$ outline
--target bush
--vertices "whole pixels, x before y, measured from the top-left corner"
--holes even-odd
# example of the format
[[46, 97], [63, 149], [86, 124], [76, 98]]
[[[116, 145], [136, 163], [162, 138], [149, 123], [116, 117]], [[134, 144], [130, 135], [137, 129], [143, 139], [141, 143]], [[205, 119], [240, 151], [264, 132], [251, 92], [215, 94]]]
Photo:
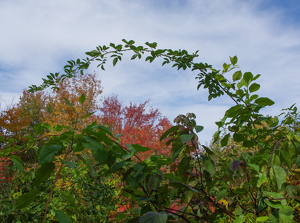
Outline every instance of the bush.
[[[69, 61], [65, 68], [66, 75], [50, 74], [41, 87], [32, 86], [31, 91], [42, 89], [49, 86], [56, 88], [56, 80], [73, 77], [77, 71], [82, 74], [92, 61], [99, 61], [99, 66], [103, 69], [109, 54], [113, 59], [113, 65], [120, 61], [123, 51], [134, 51], [132, 59], [141, 58], [143, 53], [150, 53], [146, 60], [151, 62], [158, 57], [164, 58], [163, 65], [170, 63], [175, 67], [185, 70], [189, 68], [198, 71], [198, 88], [203, 87], [209, 91], [208, 100], [225, 95], [232, 99], [235, 105], [226, 111], [224, 118], [216, 123], [220, 129], [214, 134], [214, 142], [220, 141], [219, 156], [208, 147], [199, 144], [197, 134], [203, 130], [203, 126], [196, 125], [194, 113], [179, 116], [174, 120], [175, 124], [160, 137], [161, 140], [167, 139], [167, 145], [171, 145], [171, 157], [154, 154], [148, 159], [142, 160], [135, 154], [152, 150], [137, 144], [122, 146], [118, 137], [112, 134], [110, 130], [94, 122], [78, 133], [76, 127], [40, 124], [35, 127], [35, 132], [38, 136], [45, 130], [56, 133], [38, 150], [39, 166], [29, 192], [17, 198], [14, 210], [25, 210], [28, 206], [37, 204], [44, 205], [45, 199], [44, 194], [49, 194], [45, 210], [44, 223], [48, 212], [60, 222], [69, 222], [84, 219], [84, 215], [96, 215], [95, 199], [101, 192], [104, 178], [113, 174], [122, 175], [123, 188], [121, 195], [133, 204], [122, 208], [113, 221], [125, 221], [129, 223], [202, 222], [298, 222], [298, 212], [300, 189], [295, 175], [299, 167], [300, 139], [299, 116], [295, 105], [283, 110], [282, 115], [266, 117], [259, 113], [261, 109], [274, 104], [271, 99], [254, 94], [261, 86], [254, 82], [260, 77], [249, 72], [236, 71], [229, 80], [226, 76], [228, 72], [237, 68], [237, 56], [230, 57], [230, 64], [224, 63], [222, 71], [218, 70], [207, 64], [193, 62], [198, 53], [189, 54], [184, 50], [176, 50], [156, 49], [157, 43], [146, 43], [147, 47], [135, 46], [133, 41], [123, 40], [125, 46], [120, 45], [100, 46], [95, 50], [86, 53], [89, 57], [83, 60]], [[94, 160], [93, 162], [80, 154], [85, 149], [89, 150]], [[66, 101], [79, 120], [87, 117], [79, 117], [71, 103]], [[112, 191], [106, 189], [102, 192], [109, 197]], [[85, 100], [84, 94], [78, 99], [82, 105]], [[79, 197], [76, 193], [78, 189], [85, 190]], [[169, 166], [170, 172], [161, 171], [165, 166]], [[67, 129], [63, 134], [58, 133], [63, 129]], [[81, 171], [88, 173], [83, 176], [80, 175]], [[230, 147], [230, 142], [236, 143]], [[98, 187], [93, 182], [99, 182]], [[221, 138], [222, 132], [226, 132]], [[49, 181], [53, 184], [48, 186]], [[18, 164], [17, 160], [13, 163]]]

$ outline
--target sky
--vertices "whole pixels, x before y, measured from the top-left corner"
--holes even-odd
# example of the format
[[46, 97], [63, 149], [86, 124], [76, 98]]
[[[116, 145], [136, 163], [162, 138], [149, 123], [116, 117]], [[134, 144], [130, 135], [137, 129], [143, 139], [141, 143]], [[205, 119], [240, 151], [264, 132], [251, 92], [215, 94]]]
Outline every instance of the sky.
[[[199, 56], [196, 61], [211, 64], [217, 69], [221, 69], [224, 62], [229, 63], [229, 56], [237, 55], [240, 71], [263, 75], [257, 80], [261, 87], [257, 94], [268, 97], [275, 101], [275, 106], [264, 108], [262, 112], [269, 115], [278, 115], [281, 111], [295, 103], [299, 106], [300, 100], [300, 80], [299, 76], [300, 54], [300, 2], [296, 0], [283, 1], [279, 0], [128, 0], [25, 0], [0, 0], [0, 101], [2, 110], [12, 103], [16, 103], [23, 90], [32, 84], [40, 85], [43, 77], [50, 73], [62, 72], [67, 60], [85, 58], [85, 52], [93, 50], [98, 45], [120, 44], [122, 39], [133, 40], [139, 45], [149, 42], [158, 42], [158, 48], [175, 50], [184, 49], [191, 53], [199, 49]], [[130, 102], [141, 103], [149, 99], [151, 105], [172, 121], [178, 114], [195, 113], [197, 124], [204, 126], [204, 130], [198, 135], [201, 144], [209, 143], [213, 134], [217, 129], [215, 122], [220, 120], [227, 109], [235, 104], [225, 96], [208, 102], [208, 92], [204, 89], [197, 90], [197, 72], [177, 70], [168, 65], [161, 67], [162, 60], [155, 61], [151, 64], [142, 60], [131, 61], [129, 53], [114, 67], [108, 64], [105, 71], [96, 68], [96, 64], [92, 65], [89, 72], [95, 72], [102, 83], [105, 97], [116, 93], [126, 106]]]

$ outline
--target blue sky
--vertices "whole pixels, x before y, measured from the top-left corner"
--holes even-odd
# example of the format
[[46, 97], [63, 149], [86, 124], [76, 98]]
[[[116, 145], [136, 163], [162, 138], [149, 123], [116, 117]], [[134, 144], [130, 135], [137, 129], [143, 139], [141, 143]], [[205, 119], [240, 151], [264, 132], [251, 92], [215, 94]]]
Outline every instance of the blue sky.
[[[61, 72], [67, 60], [85, 57], [84, 52], [92, 50], [98, 45], [113, 43], [121, 43], [121, 39], [135, 39], [138, 45], [147, 42], [157, 42], [159, 48], [186, 49], [191, 53], [200, 49], [198, 61], [206, 62], [221, 70], [223, 62], [229, 62], [229, 56], [238, 55], [241, 72], [249, 71], [255, 74], [263, 74], [258, 82], [261, 84], [260, 95], [269, 97], [275, 101], [275, 105], [264, 110], [264, 114], [277, 115], [284, 108], [300, 102], [300, 80], [299, 76], [300, 52], [300, 2], [296, 0], [283, 1], [279, 0], [188, 0], [184, 1], [172, 0], [106, 0], [46, 0], [42, 1], [30, 0], [0, 0], [0, 99], [2, 110], [13, 101], [17, 102], [22, 90], [32, 84], [42, 84], [41, 78], [52, 72]], [[217, 129], [214, 123], [223, 117], [224, 113], [233, 103], [225, 97], [207, 102], [208, 93], [202, 89], [197, 91], [196, 72], [178, 71], [167, 66], [161, 67], [161, 61], [156, 61], [151, 64], [140, 61], [131, 61], [127, 55], [115, 68], [109, 65], [104, 72], [93, 66], [90, 71], [95, 71], [101, 80], [105, 95], [118, 94], [119, 99], [127, 104], [131, 101], [139, 103], [149, 99], [152, 106], [158, 109], [172, 121], [178, 114], [192, 112], [197, 115], [197, 123], [206, 127], [199, 135], [201, 143], [209, 142], [212, 135]]]

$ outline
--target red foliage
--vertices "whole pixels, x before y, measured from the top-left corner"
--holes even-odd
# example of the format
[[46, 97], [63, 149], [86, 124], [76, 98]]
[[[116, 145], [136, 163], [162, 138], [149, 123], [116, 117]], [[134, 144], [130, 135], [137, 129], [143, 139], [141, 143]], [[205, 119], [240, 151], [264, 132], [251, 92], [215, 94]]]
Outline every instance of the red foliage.
[[3, 185], [8, 183], [12, 181], [12, 176], [10, 176], [6, 173], [4, 172], [7, 170], [7, 166], [11, 164], [11, 160], [7, 157], [5, 158], [0, 159], [0, 180], [1, 184], [0, 185], [0, 190]]
[[128, 205], [124, 205], [118, 204], [117, 207], [118, 205], [118, 210], [119, 212], [123, 212], [130, 208], [130, 203], [126, 204]]
[[122, 146], [126, 146], [126, 144], [139, 144], [143, 146], [153, 149], [144, 153], [139, 154], [141, 159], [145, 159], [151, 156], [154, 150], [164, 155], [170, 155], [170, 148], [167, 147], [165, 143], [161, 143], [159, 139], [162, 134], [168, 129], [172, 126], [170, 121], [166, 117], [162, 117], [158, 109], [148, 108], [149, 100], [143, 103], [139, 104], [135, 104], [131, 102], [129, 106], [125, 106], [118, 100], [116, 95], [104, 98], [103, 105], [100, 109], [103, 115], [99, 117], [100, 123], [107, 126], [115, 134], [120, 134], [124, 135], [120, 137]]

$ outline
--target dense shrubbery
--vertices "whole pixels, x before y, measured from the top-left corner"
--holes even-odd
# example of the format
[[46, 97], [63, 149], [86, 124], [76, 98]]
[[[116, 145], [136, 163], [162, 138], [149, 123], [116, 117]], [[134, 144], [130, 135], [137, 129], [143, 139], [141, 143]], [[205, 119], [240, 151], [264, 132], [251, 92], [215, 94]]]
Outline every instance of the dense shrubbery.
[[[236, 104], [226, 111], [224, 118], [217, 122], [219, 129], [214, 136], [214, 144], [210, 147], [199, 144], [196, 132], [201, 132], [203, 127], [196, 124], [194, 114], [179, 115], [174, 121], [175, 125], [161, 135], [160, 140], [167, 140], [167, 145], [171, 146], [171, 157], [155, 153], [149, 158], [142, 160], [137, 154], [154, 149], [136, 144], [126, 145], [120, 143], [120, 139], [107, 128], [94, 122], [77, 131], [76, 124], [90, 115], [82, 116], [67, 99], [71, 115], [76, 118], [73, 126], [40, 124], [34, 126], [35, 136], [29, 139], [29, 145], [34, 144], [37, 138], [45, 132], [53, 133], [41, 147], [37, 147], [38, 166], [36, 171], [28, 170], [33, 175], [25, 175], [30, 185], [10, 195], [17, 197], [14, 208], [6, 218], [17, 212], [20, 220], [23, 212], [30, 208], [36, 211], [38, 220], [56, 219], [60, 222], [83, 222], [85, 218], [90, 222], [126, 222], [130, 223], [200, 222], [299, 222], [298, 208], [300, 199], [299, 176], [300, 156], [300, 137], [299, 114], [295, 105], [283, 110], [282, 115], [266, 117], [260, 114], [260, 109], [275, 104], [272, 100], [255, 94], [260, 87], [255, 81], [260, 77], [249, 72], [235, 71], [230, 79], [225, 75], [237, 67], [237, 57], [231, 57], [229, 64], [224, 63], [222, 71], [214, 69], [210, 64], [193, 62], [198, 53], [190, 54], [184, 50], [176, 51], [156, 48], [156, 43], [146, 43], [148, 48], [134, 45], [134, 41], [123, 40], [125, 46], [120, 45], [100, 46], [95, 50], [86, 53], [89, 57], [83, 60], [69, 61], [65, 68], [65, 74], [50, 74], [41, 87], [31, 86], [30, 91], [40, 90], [50, 86], [57, 90], [57, 82], [74, 77], [78, 72], [83, 74], [92, 61], [97, 61], [103, 70], [109, 54], [113, 59], [113, 65], [120, 61], [124, 51], [134, 51], [132, 59], [139, 58], [146, 53], [150, 54], [145, 60], [151, 62], [158, 57], [164, 58], [163, 65], [171, 63], [174, 67], [199, 71], [197, 78], [199, 82], [198, 88], [203, 87], [209, 91], [209, 100], [225, 95], [229, 96]], [[23, 171], [20, 158], [5, 151], [19, 171]], [[83, 93], [78, 100], [83, 107], [86, 98]], [[120, 179], [117, 185], [112, 179]], [[31, 221], [27, 213], [25, 221]], [[84, 151], [90, 151], [86, 157]]]

